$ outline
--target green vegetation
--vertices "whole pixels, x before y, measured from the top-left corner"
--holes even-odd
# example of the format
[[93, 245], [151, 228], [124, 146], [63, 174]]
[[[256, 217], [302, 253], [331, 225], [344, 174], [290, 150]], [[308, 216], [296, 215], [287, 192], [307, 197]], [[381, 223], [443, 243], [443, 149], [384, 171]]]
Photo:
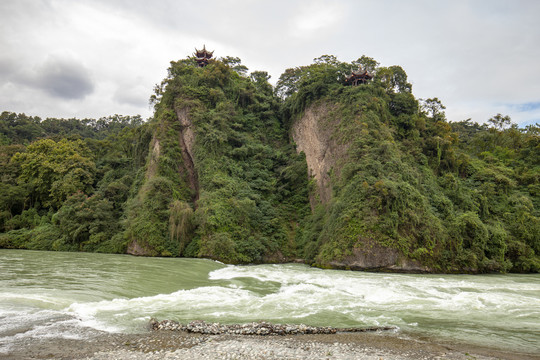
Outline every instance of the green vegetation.
[[[207, 257], [230, 263], [253, 263], [283, 261], [299, 258], [325, 267], [375, 243], [389, 248], [438, 272], [540, 271], [540, 126], [516, 127], [507, 116], [497, 114], [484, 126], [469, 121], [447, 122], [443, 104], [437, 99], [415, 99], [405, 71], [399, 66], [383, 67], [367, 56], [346, 64], [327, 54], [316, 59], [313, 64], [284, 71], [274, 89], [266, 72], [249, 72], [238, 58], [226, 57], [200, 69], [192, 58], [172, 62], [168, 75], [156, 88], [151, 100], [155, 107], [155, 116], [146, 123], [139, 117], [113, 116], [97, 120], [44, 119], [6, 112], [0, 114], [0, 247], [52, 250], [128, 253], [155, 256]], [[309, 179], [305, 153], [298, 154], [291, 139], [292, 128], [310, 110], [331, 141], [345, 149], [330, 171], [330, 200], [320, 201], [316, 179]], [[352, 87], [344, 79], [358, 64], [375, 75], [370, 83]]]
[[132, 117], [114, 116], [97, 120], [86, 119], [81, 121], [74, 119], [42, 119], [4, 111], [0, 116], [0, 138], [4, 140], [0, 148], [0, 176], [2, 180], [0, 191], [0, 247], [47, 250], [125, 252], [124, 229], [124, 209], [135, 175], [144, 163], [148, 150], [149, 136], [148, 127], [139, 116]]
[[[443, 104], [437, 99], [417, 100], [412, 94], [405, 72], [400, 67], [380, 68], [373, 59], [363, 57], [350, 64], [342, 63], [332, 56], [318, 58], [313, 65], [287, 70], [279, 80], [276, 90], [284, 96], [284, 110], [290, 123], [297, 121], [308, 107], [332, 110], [318, 122], [332, 124], [331, 137], [348, 146], [347, 155], [334, 166], [332, 174], [332, 200], [326, 204], [320, 203], [306, 220], [301, 241], [304, 259], [323, 265], [343, 258], [372, 241], [386, 247], [397, 249], [407, 258], [416, 260], [436, 271], [452, 272], [473, 271], [501, 271], [536, 272], [540, 270], [539, 250], [540, 228], [538, 187], [540, 171], [540, 142], [538, 125], [520, 129], [499, 113], [483, 126], [467, 121], [452, 123], [446, 121]], [[371, 83], [355, 87], [344, 85], [344, 74], [358, 62], [376, 74]]]
[[[168, 77], [157, 89], [155, 97], [156, 111], [152, 125], [156, 128], [151, 146], [152, 150], [137, 195], [128, 206], [128, 241], [146, 253], [160, 255], [204, 256], [232, 263], [262, 262], [265, 258], [293, 256], [295, 252], [293, 238], [299, 222], [309, 211], [307, 204], [307, 172], [303, 157], [296, 154], [278, 117], [279, 106], [265, 72], [253, 72], [250, 77], [243, 76], [245, 70], [236, 58], [228, 58], [224, 61], [213, 62], [203, 68], [196, 67], [191, 59], [171, 63]], [[196, 142], [190, 146], [190, 131], [195, 135]]]

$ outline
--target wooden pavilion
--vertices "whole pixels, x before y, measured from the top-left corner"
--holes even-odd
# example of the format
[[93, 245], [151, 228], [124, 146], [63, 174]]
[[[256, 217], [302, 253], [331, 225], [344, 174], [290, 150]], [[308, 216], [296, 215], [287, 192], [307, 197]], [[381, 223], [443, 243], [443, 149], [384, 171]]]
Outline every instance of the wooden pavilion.
[[359, 69], [356, 71], [353, 70], [349, 76], [347, 76], [346, 81], [352, 85], [352, 86], [356, 86], [360, 84], [364, 84], [366, 83], [374, 77], [366, 71], [368, 70], [363, 70], [360, 66]]
[[205, 48], [205, 44], [202, 50], [199, 50], [195, 49], [195, 51], [194, 55], [199, 67], [203, 67], [207, 65], [208, 65], [209, 62], [213, 55], [213, 51], [209, 51]]

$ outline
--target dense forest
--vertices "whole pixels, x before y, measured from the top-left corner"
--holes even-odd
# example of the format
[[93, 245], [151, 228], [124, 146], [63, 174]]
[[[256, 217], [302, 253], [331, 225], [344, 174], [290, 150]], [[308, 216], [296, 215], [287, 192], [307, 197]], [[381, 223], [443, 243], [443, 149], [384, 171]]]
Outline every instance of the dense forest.
[[[193, 57], [172, 62], [166, 78], [157, 86], [151, 98], [155, 111], [152, 119], [117, 115], [99, 119], [45, 119], [4, 111], [0, 116], [0, 248], [126, 253], [150, 256], [206, 257], [229, 263], [256, 263], [300, 260], [323, 267], [444, 272], [538, 272], [540, 268], [540, 125], [518, 128], [507, 115], [496, 114], [482, 126], [469, 120], [453, 122], [446, 120], [444, 105], [436, 98], [416, 99], [404, 70], [399, 66], [382, 67], [374, 59], [364, 56], [348, 64], [330, 55], [324, 55], [308, 65], [285, 70], [273, 88], [265, 71], [249, 72], [238, 58], [226, 57], [199, 68]], [[367, 84], [352, 87], [345, 77], [360, 66], [374, 76]], [[365, 256], [378, 260], [366, 265]]]

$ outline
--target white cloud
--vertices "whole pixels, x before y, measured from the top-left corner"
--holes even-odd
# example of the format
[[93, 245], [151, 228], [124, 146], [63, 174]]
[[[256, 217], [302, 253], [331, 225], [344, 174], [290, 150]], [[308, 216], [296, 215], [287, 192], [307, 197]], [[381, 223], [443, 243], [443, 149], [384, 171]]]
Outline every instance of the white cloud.
[[[186, 57], [203, 44], [215, 51], [216, 56], [239, 56], [250, 70], [264, 70], [270, 73], [274, 82], [286, 68], [309, 64], [314, 58], [323, 54], [334, 54], [343, 61], [352, 61], [364, 54], [373, 57], [384, 66], [401, 65], [408, 74], [416, 97], [439, 97], [447, 107], [447, 117], [453, 121], [471, 117], [476, 121], [484, 121], [498, 112], [510, 115], [514, 120], [524, 124], [538, 118], [537, 110], [521, 111], [518, 104], [540, 102], [540, 72], [535, 70], [540, 62], [540, 27], [536, 18], [540, 11], [540, 2], [524, 0], [457, 0], [453, 1], [401, 0], [330, 1], [278, 0], [271, 2], [232, 0], [210, 0], [200, 3], [184, 0], [163, 0], [150, 3], [142, 0], [96, 0], [88, 3], [63, 0], [2, 0], [0, 4], [3, 19], [0, 26], [0, 109], [42, 116], [99, 117], [117, 113], [147, 117], [152, 115], [147, 102], [154, 85], [162, 80], [171, 61]], [[38, 74], [48, 74], [50, 82], [65, 80], [71, 69], [79, 69], [80, 75], [63, 84], [59, 82], [48, 90], [36, 85]], [[57, 77], [52, 77], [54, 66], [46, 59], [57, 59], [56, 64], [63, 64]], [[77, 89], [84, 90], [73, 97], [59, 97], [58, 93], [77, 93]], [[70, 90], [69, 83], [83, 86]]]
[[326, 2], [310, 2], [309, 5], [302, 9], [298, 15], [293, 20], [294, 27], [293, 32], [295, 36], [308, 36], [317, 35], [317, 32], [330, 29], [335, 26], [343, 17], [343, 8], [339, 3], [333, 2], [330, 3]]
[[124, 104], [134, 106], [139, 106], [144, 103], [148, 103], [150, 95], [149, 95], [147, 87], [141, 84], [142, 82], [140, 78], [131, 83], [125, 83], [118, 87], [114, 94], [114, 100], [120, 104]]

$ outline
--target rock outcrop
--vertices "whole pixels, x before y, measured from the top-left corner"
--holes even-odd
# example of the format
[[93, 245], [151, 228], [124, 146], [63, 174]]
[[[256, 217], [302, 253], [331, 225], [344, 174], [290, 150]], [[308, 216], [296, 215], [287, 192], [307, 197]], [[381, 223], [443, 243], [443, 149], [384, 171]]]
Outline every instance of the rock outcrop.
[[396, 249], [383, 246], [372, 240], [363, 240], [360, 247], [355, 247], [352, 251], [352, 255], [347, 256], [340, 260], [335, 260], [326, 264], [333, 268], [338, 269], [362, 270], [375, 271], [401, 272], [412, 273], [427, 273], [432, 271], [429, 268], [424, 266], [417, 261], [405, 257]]
[[[319, 201], [324, 204], [328, 203], [332, 197], [331, 171], [335, 176], [339, 176], [339, 163], [343, 161], [346, 157], [348, 146], [338, 142], [334, 132], [336, 120], [330, 117], [331, 108], [327, 105], [310, 106], [299, 119], [293, 123], [291, 130], [291, 134], [296, 146], [298, 153], [305, 152], [309, 175], [314, 178], [317, 186], [316, 193]], [[313, 197], [310, 201], [313, 208], [317, 202]]]
[[[312, 209], [319, 203], [331, 206], [333, 182], [339, 179], [343, 165], [347, 164], [349, 146], [347, 142], [342, 140], [343, 134], [339, 134], [340, 119], [334, 105], [322, 102], [309, 107], [305, 110], [304, 114], [293, 123], [291, 129], [291, 135], [296, 145], [297, 151], [305, 153], [310, 178], [314, 179], [316, 183], [315, 194], [311, 194], [310, 201]], [[371, 239], [363, 237], [359, 234], [357, 244], [351, 249], [342, 249], [351, 254], [342, 258], [329, 261], [315, 261], [319, 266], [327, 268], [359, 270], [399, 272], [427, 272], [431, 270], [418, 262], [407, 258], [397, 249], [384, 246]]]
[[139, 256], [156, 256], [155, 252], [148, 250], [147, 248], [140, 244], [140, 242], [136, 239], [132, 239], [129, 243], [127, 247], [126, 253], [130, 255]]
[[[193, 194], [192, 198], [192, 202], [196, 205], [199, 195], [199, 185], [198, 178], [193, 159], [193, 148], [195, 141], [195, 135], [191, 120], [188, 115], [188, 108], [176, 109], [177, 117], [182, 127], [179, 136], [179, 142], [182, 152], [183, 162], [189, 183], [190, 188]], [[179, 171], [183, 171], [181, 168]]]

